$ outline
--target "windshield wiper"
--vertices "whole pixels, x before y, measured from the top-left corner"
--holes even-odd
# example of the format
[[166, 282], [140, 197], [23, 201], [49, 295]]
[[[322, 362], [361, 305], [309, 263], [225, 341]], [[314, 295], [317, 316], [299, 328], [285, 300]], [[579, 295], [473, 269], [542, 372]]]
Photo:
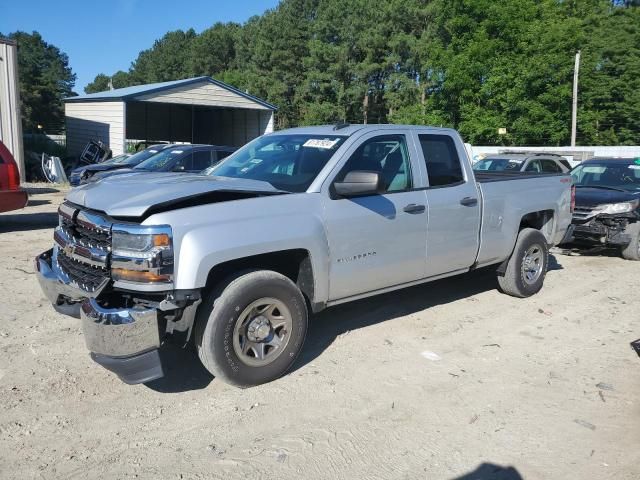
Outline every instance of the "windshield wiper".
[[611, 190], [626, 193], [628, 192], [628, 190], [616, 187], [609, 186], [595, 185], [576, 185], [576, 188], [596, 188], [600, 189]]

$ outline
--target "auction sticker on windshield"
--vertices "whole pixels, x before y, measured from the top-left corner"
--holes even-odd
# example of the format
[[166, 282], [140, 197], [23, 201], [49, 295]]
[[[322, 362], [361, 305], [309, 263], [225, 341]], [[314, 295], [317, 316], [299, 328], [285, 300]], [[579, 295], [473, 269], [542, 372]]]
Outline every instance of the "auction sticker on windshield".
[[319, 148], [324, 149], [330, 149], [334, 147], [338, 143], [340, 139], [308, 139], [303, 145], [303, 147]]

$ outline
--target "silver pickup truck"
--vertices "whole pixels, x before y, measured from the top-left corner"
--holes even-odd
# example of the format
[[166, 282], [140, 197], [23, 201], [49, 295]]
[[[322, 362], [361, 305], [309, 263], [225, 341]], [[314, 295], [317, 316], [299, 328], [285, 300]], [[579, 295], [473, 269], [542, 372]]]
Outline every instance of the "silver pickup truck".
[[460, 136], [451, 129], [392, 125], [339, 125], [290, 129], [259, 137], [223, 161], [209, 175], [183, 174], [125, 174], [73, 189], [59, 209], [59, 225], [54, 232], [54, 247], [36, 258], [39, 282], [57, 311], [79, 317], [92, 358], [128, 383], [148, 382], [164, 375], [159, 350], [168, 335], [194, 342], [203, 365], [215, 376], [234, 385], [249, 386], [275, 380], [290, 368], [303, 347], [310, 314], [337, 304], [493, 265], [502, 292], [522, 298], [540, 291], [548, 267], [548, 247], [561, 242], [571, 222], [572, 186], [570, 177], [562, 174], [474, 173]]

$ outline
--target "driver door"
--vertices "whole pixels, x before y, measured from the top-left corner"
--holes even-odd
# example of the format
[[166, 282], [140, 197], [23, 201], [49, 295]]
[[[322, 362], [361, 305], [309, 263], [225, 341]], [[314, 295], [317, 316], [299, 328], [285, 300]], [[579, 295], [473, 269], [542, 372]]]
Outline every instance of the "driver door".
[[[326, 228], [330, 251], [329, 300], [336, 300], [425, 278], [427, 217], [425, 190], [413, 190], [421, 184], [421, 175], [413, 145], [403, 131], [385, 130], [370, 133], [349, 149], [323, 197]], [[384, 193], [348, 198], [339, 198], [331, 186], [336, 181], [341, 181], [348, 172], [357, 170], [376, 171], [381, 175], [384, 185]]]

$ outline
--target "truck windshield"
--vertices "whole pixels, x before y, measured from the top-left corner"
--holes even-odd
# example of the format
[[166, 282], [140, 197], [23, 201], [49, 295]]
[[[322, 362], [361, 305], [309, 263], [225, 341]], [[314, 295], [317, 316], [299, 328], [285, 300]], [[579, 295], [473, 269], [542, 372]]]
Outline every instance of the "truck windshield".
[[306, 191], [320, 171], [326, 164], [347, 137], [343, 136], [298, 134], [272, 135], [260, 137], [246, 145], [224, 160], [210, 171], [209, 175], [258, 180], [268, 182], [277, 189], [290, 192], [302, 192]]
[[628, 164], [622, 164], [590, 163], [577, 166], [571, 173], [574, 183], [578, 187], [584, 187], [609, 188], [622, 189], [632, 191], [640, 191], [640, 162], [637, 164], [632, 161]]

